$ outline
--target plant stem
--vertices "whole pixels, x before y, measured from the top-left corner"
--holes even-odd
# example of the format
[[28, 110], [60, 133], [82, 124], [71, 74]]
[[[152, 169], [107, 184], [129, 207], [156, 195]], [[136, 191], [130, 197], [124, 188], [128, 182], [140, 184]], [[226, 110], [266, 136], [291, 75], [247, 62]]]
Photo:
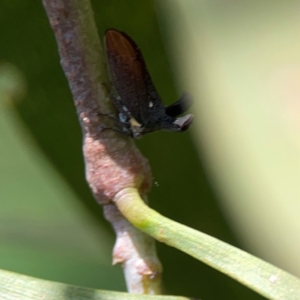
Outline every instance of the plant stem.
[[146, 205], [140, 197], [136, 189], [129, 188], [122, 191], [115, 196], [114, 201], [121, 212], [133, 225], [161, 242], [178, 249], [214, 268], [269, 299], [283, 299], [296, 300], [300, 299], [300, 279], [248, 253], [208, 235], [173, 221], [161, 215]]
[[104, 206], [105, 217], [111, 222], [117, 236], [113, 263], [122, 263], [129, 293], [156, 294], [160, 293], [161, 266], [155, 252], [154, 242], [126, 221], [111, 201], [115, 194], [127, 187], [135, 187], [143, 194], [150, 190], [151, 184], [151, 172], [147, 160], [143, 157], [130, 138], [121, 135], [113, 130], [106, 130], [113, 127], [111, 119], [102, 115], [115, 113], [110, 105], [108, 88], [110, 86], [105, 65], [103, 51], [97, 34], [90, 2], [86, 0], [43, 0], [44, 5], [57, 41], [61, 60], [61, 64], [69, 83], [83, 134], [83, 149], [86, 168], [86, 177], [89, 185], [98, 203]]

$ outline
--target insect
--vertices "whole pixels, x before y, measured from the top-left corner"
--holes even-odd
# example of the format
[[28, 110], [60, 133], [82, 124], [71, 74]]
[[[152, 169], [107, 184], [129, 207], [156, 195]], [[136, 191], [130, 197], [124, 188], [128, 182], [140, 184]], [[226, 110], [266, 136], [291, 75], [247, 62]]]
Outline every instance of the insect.
[[119, 119], [124, 133], [134, 138], [138, 138], [145, 134], [159, 130], [164, 130], [176, 132], [186, 131], [192, 122], [193, 116], [189, 114], [178, 118], [178, 116], [187, 110], [190, 103], [189, 97], [184, 96], [174, 103], [165, 107], [154, 86], [139, 47], [135, 43], [128, 35], [115, 29], [108, 29], [105, 34], [105, 45], [109, 69], [112, 82], [114, 89], [112, 100], [119, 112]]

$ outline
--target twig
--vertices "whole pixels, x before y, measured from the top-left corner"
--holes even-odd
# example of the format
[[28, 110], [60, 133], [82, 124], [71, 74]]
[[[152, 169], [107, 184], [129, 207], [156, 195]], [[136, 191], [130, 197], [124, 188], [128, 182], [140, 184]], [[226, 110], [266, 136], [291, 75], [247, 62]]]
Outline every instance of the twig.
[[117, 235], [117, 240], [115, 245], [113, 262], [123, 264], [129, 292], [135, 293], [154, 294], [160, 293], [160, 280], [161, 266], [156, 256], [153, 240], [137, 230], [125, 220], [111, 201], [117, 193], [128, 187], [136, 187], [142, 195], [151, 188], [151, 172], [147, 161], [135, 146], [132, 140], [106, 128], [112, 127], [110, 119], [98, 113], [113, 113], [106, 88], [109, 84], [107, 78], [107, 73], [102, 53], [103, 53], [94, 22], [92, 10], [88, 0], [43, 0], [44, 5], [57, 41], [61, 60], [61, 64], [68, 80], [83, 133], [83, 149], [86, 168], [86, 178], [98, 203], [103, 205], [106, 218], [112, 223]]

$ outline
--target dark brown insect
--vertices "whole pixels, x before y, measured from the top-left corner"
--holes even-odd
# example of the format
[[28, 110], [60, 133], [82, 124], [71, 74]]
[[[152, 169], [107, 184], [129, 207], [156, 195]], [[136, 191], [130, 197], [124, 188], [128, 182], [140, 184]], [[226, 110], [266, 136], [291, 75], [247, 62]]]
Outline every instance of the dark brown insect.
[[181, 132], [186, 130], [192, 122], [193, 116], [189, 114], [182, 117], [176, 118], [186, 110], [190, 104], [188, 97], [184, 96], [170, 106], [164, 106], [153, 84], [142, 55], [138, 47], [132, 39], [124, 33], [113, 29], [108, 29], [105, 34], [105, 44], [108, 63], [112, 82], [115, 92], [112, 96], [112, 99], [119, 112], [119, 119], [122, 125], [122, 129], [124, 133], [136, 138], [153, 131], [162, 130]]

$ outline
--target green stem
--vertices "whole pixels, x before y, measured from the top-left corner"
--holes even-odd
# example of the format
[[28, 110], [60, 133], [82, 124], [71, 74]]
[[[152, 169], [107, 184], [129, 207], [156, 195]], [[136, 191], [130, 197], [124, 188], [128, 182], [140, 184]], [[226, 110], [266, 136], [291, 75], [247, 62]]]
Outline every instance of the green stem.
[[158, 240], [178, 249], [227, 275], [260, 294], [270, 299], [283, 299], [296, 300], [300, 299], [300, 280], [296, 277], [248, 253], [210, 236], [173, 221], [161, 215], [147, 206], [140, 197], [137, 190], [133, 188], [126, 188], [115, 196], [114, 200], [117, 206], [122, 213], [134, 226]]
[[0, 299], [13, 300], [17, 299], [20, 300], [33, 300], [37, 299], [50, 300], [71, 300], [69, 299], [78, 300], [132, 300], [187, 300], [190, 298], [173, 296], [166, 296], [136, 295], [125, 293], [100, 290], [70, 285], [62, 283], [54, 282], [19, 274], [3, 270], [0, 270]]

